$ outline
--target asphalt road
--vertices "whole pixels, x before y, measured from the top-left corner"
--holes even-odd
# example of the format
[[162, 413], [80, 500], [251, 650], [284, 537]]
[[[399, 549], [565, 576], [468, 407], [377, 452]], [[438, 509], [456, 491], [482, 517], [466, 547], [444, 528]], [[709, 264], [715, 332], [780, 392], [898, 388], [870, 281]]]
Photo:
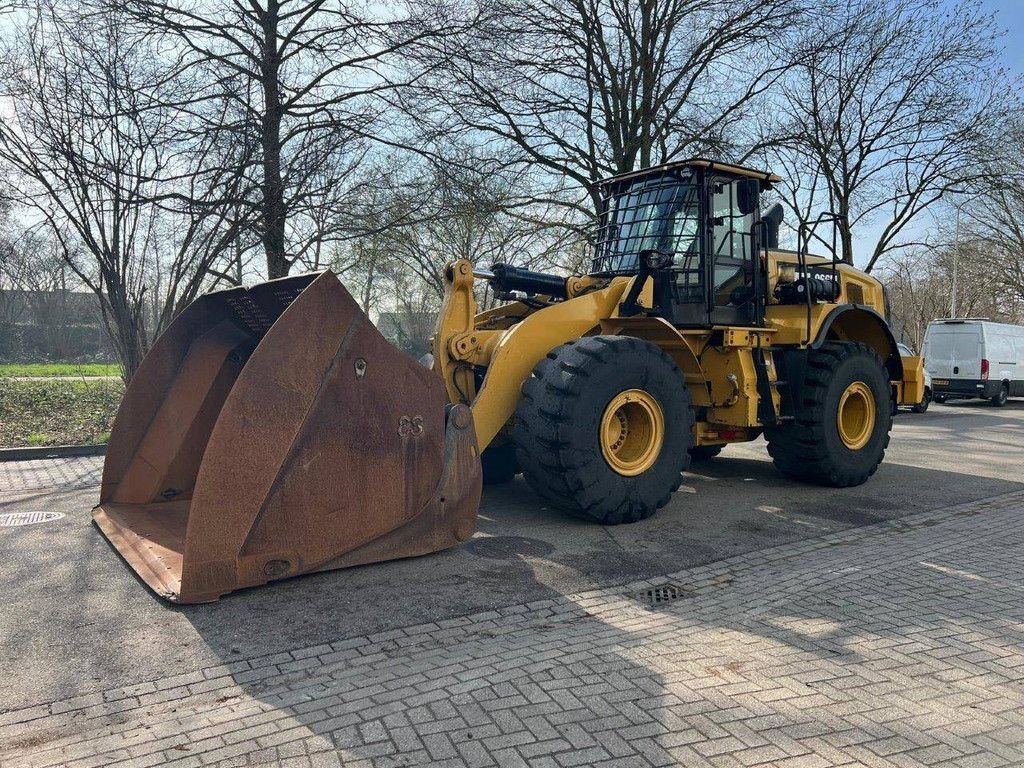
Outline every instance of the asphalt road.
[[97, 489], [16, 491], [0, 489], [0, 512], [59, 511], [67, 516], [52, 523], [0, 529], [0, 643], [0, 711], [190, 671], [220, 661], [237, 660], [548, 597], [667, 573], [751, 550], [1022, 489], [1024, 484], [1024, 401], [1013, 401], [1001, 410], [979, 402], [934, 406], [927, 414], [900, 413], [885, 462], [874, 478], [859, 488], [836, 490], [794, 484], [776, 473], [761, 442], [730, 447], [718, 458], [696, 467], [669, 505], [653, 518], [634, 525], [607, 528], [570, 519], [542, 505], [522, 480], [485, 491], [477, 537], [466, 545], [431, 556], [310, 576], [231, 595], [211, 605], [174, 608], [157, 599], [133, 576], [89, 521]]

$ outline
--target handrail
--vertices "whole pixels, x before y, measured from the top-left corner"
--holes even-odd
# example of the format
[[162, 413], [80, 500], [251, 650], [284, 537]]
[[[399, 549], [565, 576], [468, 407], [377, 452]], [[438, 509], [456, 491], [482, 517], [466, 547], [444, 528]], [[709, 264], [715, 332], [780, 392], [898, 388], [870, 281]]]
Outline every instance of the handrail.
[[[804, 279], [810, 278], [807, 262], [808, 249], [811, 238], [816, 239], [829, 249], [831, 256], [831, 280], [833, 288], [833, 295], [838, 297], [839, 292], [837, 240], [839, 228], [846, 220], [846, 216], [830, 211], [820, 213], [813, 223], [801, 222], [798, 231], [798, 265]], [[807, 344], [811, 341], [812, 321], [812, 301], [811, 292], [808, 287], [805, 291], [807, 309], [806, 318], [806, 336], [803, 343]], [[817, 234], [817, 229], [821, 223], [832, 222], [832, 235], [830, 243]]]

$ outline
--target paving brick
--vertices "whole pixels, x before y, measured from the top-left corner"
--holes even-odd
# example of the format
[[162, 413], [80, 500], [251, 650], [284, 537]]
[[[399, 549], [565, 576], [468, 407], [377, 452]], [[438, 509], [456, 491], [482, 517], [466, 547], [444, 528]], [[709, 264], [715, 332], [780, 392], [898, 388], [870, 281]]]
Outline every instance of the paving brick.
[[[1024, 764], [1024, 664], [1016, 628], [1024, 624], [1024, 601], [1005, 587], [1020, 580], [1017, 553], [1024, 544], [1024, 492], [768, 549], [615, 589], [602, 589], [225, 664], [0, 714], [0, 765], [167, 765], [398, 766], [653, 766], [677, 764], [723, 768], [848, 766], [996, 766]], [[669, 582], [685, 585], [691, 596], [655, 612], [632, 597], [646, 585]]]

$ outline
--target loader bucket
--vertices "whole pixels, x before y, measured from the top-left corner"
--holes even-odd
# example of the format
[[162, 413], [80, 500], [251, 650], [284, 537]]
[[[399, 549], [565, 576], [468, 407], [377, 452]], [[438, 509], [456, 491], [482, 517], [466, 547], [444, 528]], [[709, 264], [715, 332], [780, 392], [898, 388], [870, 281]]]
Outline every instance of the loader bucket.
[[447, 406], [442, 380], [386, 342], [332, 272], [325, 272], [208, 294], [192, 303], [157, 340], [128, 387], [111, 434], [94, 521], [136, 574], [161, 597], [180, 603], [210, 602], [230, 591], [296, 575], [433, 552], [469, 538], [474, 531], [481, 486], [481, 470], [471, 412], [465, 405]]

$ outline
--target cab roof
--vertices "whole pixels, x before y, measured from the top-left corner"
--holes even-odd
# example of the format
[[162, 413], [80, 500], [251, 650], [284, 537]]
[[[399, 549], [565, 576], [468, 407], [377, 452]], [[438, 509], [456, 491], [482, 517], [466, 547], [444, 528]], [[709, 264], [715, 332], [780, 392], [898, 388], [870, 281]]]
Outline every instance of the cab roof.
[[761, 183], [762, 189], [769, 189], [774, 184], [783, 181], [781, 177], [771, 172], [754, 169], [738, 165], [700, 158], [690, 158], [613, 176], [600, 181], [601, 185], [642, 177], [647, 175], [671, 171], [687, 167], [703, 168], [732, 175], [758, 179]]

